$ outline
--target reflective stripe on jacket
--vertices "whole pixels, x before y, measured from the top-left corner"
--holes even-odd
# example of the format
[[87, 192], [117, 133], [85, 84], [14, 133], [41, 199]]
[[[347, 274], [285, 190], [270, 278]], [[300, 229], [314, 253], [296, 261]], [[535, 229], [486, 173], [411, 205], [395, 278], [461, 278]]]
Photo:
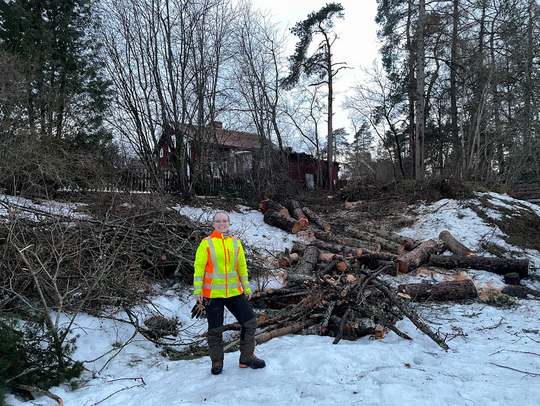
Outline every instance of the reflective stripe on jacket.
[[247, 294], [251, 293], [248, 279], [247, 266], [242, 245], [239, 239], [231, 236], [224, 238], [221, 233], [214, 231], [211, 236], [204, 239], [200, 244], [197, 250], [194, 266], [194, 294], [201, 294], [205, 297], [212, 298], [224, 298], [239, 295], [243, 292]]

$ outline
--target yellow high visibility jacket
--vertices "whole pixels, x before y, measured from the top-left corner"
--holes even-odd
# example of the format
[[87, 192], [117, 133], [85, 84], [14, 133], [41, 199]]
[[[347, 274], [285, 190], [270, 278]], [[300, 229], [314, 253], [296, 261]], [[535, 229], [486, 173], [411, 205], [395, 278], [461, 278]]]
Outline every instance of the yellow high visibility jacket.
[[194, 264], [194, 294], [201, 294], [205, 297], [210, 298], [225, 298], [240, 295], [243, 291], [246, 295], [251, 293], [248, 279], [247, 266], [242, 245], [238, 238], [230, 236], [224, 238], [221, 233], [214, 231], [211, 236], [204, 239], [200, 244], [196, 252], [196, 256]]

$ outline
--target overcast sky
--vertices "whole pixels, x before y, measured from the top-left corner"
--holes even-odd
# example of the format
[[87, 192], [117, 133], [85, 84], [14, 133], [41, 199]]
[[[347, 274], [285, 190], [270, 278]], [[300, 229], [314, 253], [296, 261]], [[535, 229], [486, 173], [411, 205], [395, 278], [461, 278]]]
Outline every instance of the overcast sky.
[[[344, 7], [345, 20], [335, 20], [335, 30], [339, 35], [339, 39], [335, 44], [335, 62], [346, 62], [351, 69], [342, 71], [338, 74], [338, 81], [334, 89], [341, 94], [336, 97], [338, 104], [335, 109], [334, 128], [345, 127], [349, 130], [349, 125], [346, 115], [340, 111], [339, 104], [343, 99], [343, 93], [354, 84], [355, 80], [361, 77], [360, 66], [369, 68], [377, 57], [377, 38], [376, 34], [377, 28], [375, 21], [377, 6], [376, 0], [343, 0], [338, 2]], [[324, 0], [252, 0], [253, 6], [269, 12], [275, 22], [280, 22], [287, 27], [292, 27], [295, 23], [305, 20], [310, 13], [319, 10], [332, 1]], [[290, 33], [289, 53], [293, 53], [297, 38]]]

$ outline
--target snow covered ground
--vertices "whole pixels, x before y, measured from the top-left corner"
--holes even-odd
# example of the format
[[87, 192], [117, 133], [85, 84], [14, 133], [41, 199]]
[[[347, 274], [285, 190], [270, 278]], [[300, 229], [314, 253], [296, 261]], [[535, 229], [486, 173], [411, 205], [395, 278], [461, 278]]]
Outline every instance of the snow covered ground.
[[[186, 361], [174, 361], [162, 356], [159, 349], [139, 335], [133, 336], [133, 328], [125, 323], [82, 315], [77, 318], [75, 333], [79, 335], [74, 358], [85, 361], [88, 370], [80, 381], [50, 389], [64, 400], [64, 406], [199, 405], [277, 405], [350, 404], [398, 406], [488, 406], [540, 406], [540, 300], [519, 300], [517, 306], [504, 308], [478, 303], [468, 305], [452, 303], [421, 307], [421, 312], [430, 325], [446, 337], [450, 350], [446, 352], [406, 319], [398, 322], [398, 328], [414, 339], [408, 342], [391, 332], [379, 341], [366, 337], [354, 342], [342, 340], [335, 346], [331, 337], [309, 336], [287, 336], [274, 339], [257, 347], [256, 354], [266, 360], [267, 368], [260, 370], [238, 369], [238, 353], [226, 353], [223, 375], [211, 376], [209, 357]], [[477, 250], [485, 236], [502, 245], [501, 231], [488, 226], [471, 210], [454, 200], [444, 200], [417, 208], [416, 221], [412, 227], [400, 231], [401, 235], [423, 239], [433, 238], [446, 229], [471, 249]], [[240, 213], [230, 213], [233, 231], [246, 244], [263, 247], [276, 253], [290, 246], [298, 238], [265, 224], [261, 213], [244, 208]], [[188, 291], [181, 294], [172, 289], [155, 298], [153, 305], [165, 316], [177, 317], [186, 333], [204, 332], [205, 321], [190, 319], [190, 311], [193, 301]], [[488, 283], [503, 286], [503, 277], [475, 270], [471, 275], [480, 289]], [[210, 220], [214, 210], [178, 206], [182, 213], [201, 221]], [[540, 251], [520, 251], [536, 268], [540, 267]], [[511, 205], [516, 202], [507, 196], [490, 194], [490, 199], [501, 205]], [[5, 398], [9, 405], [20, 406], [29, 404], [9, 393]], [[52, 399], [37, 395], [33, 405], [57, 405]], [[529, 287], [540, 289], [539, 280], [532, 278], [526, 282]], [[406, 281], [411, 276], [401, 275], [395, 283]], [[539, 213], [540, 206], [528, 205]], [[129, 342], [120, 352], [114, 350]], [[63, 210], [70, 211], [69, 207], [58, 205]]]

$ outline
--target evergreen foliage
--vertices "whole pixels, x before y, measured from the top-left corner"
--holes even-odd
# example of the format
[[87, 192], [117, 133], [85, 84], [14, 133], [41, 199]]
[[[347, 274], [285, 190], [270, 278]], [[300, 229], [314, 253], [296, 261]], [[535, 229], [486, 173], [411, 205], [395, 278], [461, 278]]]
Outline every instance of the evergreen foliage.
[[[22, 320], [12, 316], [4, 315], [0, 322], [0, 391], [4, 391], [6, 387], [15, 387], [21, 384], [46, 390], [71, 379], [79, 377], [83, 370], [82, 362], [74, 362], [69, 358], [75, 348], [76, 337], [62, 344], [58, 343], [55, 334], [45, 328], [44, 323], [37, 320]], [[5, 404], [3, 396], [0, 396], [0, 406]], [[60, 336], [65, 332], [60, 331]]]
[[[103, 122], [109, 101], [108, 81], [103, 77], [103, 67], [98, 57], [99, 45], [95, 34], [97, 25], [93, 13], [91, 0], [15, 0], [8, 2], [0, 2], [0, 56], [5, 57], [0, 74], [0, 100], [5, 101], [0, 108], [0, 144], [3, 149], [2, 172], [6, 176], [0, 176], [0, 186], [13, 193], [17, 191], [56, 188], [69, 186], [88, 187], [88, 181], [78, 182], [75, 174], [78, 167], [85, 171], [89, 167], [98, 172], [104, 168], [99, 158], [108, 155], [112, 138], [111, 134], [104, 126]], [[7, 165], [12, 163], [14, 154], [22, 163], [11, 166]], [[40, 161], [51, 164], [41, 165]]]
[[[531, 180], [540, 178], [540, 135], [539, 128], [540, 104], [535, 96], [540, 90], [540, 73], [537, 57], [540, 46], [540, 7], [535, 0], [520, 1], [498, 0], [491, 2], [464, 2], [457, 0], [442, 2], [425, 2], [426, 12], [422, 14], [421, 1], [379, 0], [376, 21], [379, 25], [378, 37], [382, 41], [380, 51], [382, 63], [386, 77], [392, 84], [391, 91], [385, 95], [384, 104], [396, 106], [401, 115], [392, 118], [387, 124], [401, 130], [388, 139], [387, 150], [393, 151], [392, 161], [414, 161], [417, 121], [422, 120], [425, 127], [425, 162], [428, 173], [434, 173], [440, 168], [444, 176], [474, 180], [505, 182]], [[416, 84], [420, 73], [425, 73], [425, 86], [423, 94], [419, 94]], [[423, 99], [425, 118], [418, 117], [414, 107]], [[418, 55], [420, 37], [425, 41], [425, 54]], [[383, 111], [387, 106], [372, 106], [373, 111]], [[404, 177], [412, 177], [414, 173], [406, 172]]]

